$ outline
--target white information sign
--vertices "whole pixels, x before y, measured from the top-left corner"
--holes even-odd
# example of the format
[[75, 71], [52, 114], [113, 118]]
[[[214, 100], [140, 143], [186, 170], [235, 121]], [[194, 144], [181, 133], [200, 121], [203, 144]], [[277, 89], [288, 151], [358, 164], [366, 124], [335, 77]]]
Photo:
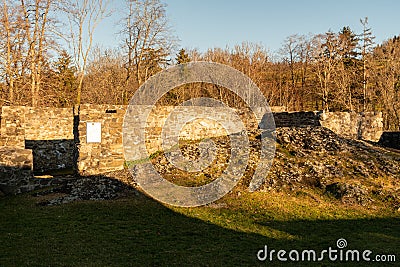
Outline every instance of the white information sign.
[[101, 143], [101, 123], [99, 122], [88, 122], [86, 123], [87, 133], [87, 139], [86, 137], [87, 143]]

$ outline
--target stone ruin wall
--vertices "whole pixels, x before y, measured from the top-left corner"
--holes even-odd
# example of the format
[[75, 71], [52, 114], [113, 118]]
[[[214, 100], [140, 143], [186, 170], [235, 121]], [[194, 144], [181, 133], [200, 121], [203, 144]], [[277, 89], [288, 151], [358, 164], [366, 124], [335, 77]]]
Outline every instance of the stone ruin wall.
[[374, 142], [378, 142], [380, 139], [383, 132], [383, 118], [381, 112], [364, 112], [360, 113], [352, 112], [280, 112], [278, 113], [274, 113], [275, 123], [276, 121], [276, 127], [292, 127], [315, 126], [323, 126], [344, 137], [352, 139], [357, 139], [366, 140]]
[[[122, 168], [125, 160], [122, 139], [122, 128], [127, 106], [109, 105], [95, 106], [97, 105], [82, 105], [80, 109], [79, 124], [78, 130], [79, 134], [79, 155], [77, 165], [79, 171], [84, 174], [91, 174], [104, 172]], [[174, 130], [164, 125], [172, 111], [178, 109], [177, 114], [197, 114], [201, 117], [207, 117], [211, 112], [216, 116], [215, 120], [206, 119], [193, 121], [185, 125], [179, 133], [179, 138], [185, 140], [198, 140], [206, 137], [226, 135], [226, 130], [217, 122], [224, 119], [227, 121], [235, 121], [221, 108], [182, 106], [178, 107], [166, 106], [158, 107], [151, 111], [152, 106], [138, 106], [131, 109], [129, 117], [132, 120], [128, 129], [132, 134], [129, 140], [125, 142], [129, 144], [136, 144], [142, 141], [145, 143], [148, 155], [163, 149], [161, 138], [162, 130], [170, 133]], [[101, 143], [87, 143], [87, 124], [100, 122], [101, 126]], [[130, 160], [140, 160], [139, 148], [135, 145], [131, 146], [125, 146], [125, 153], [131, 155]], [[246, 126], [255, 128], [257, 124], [255, 121], [247, 117], [245, 112], [239, 112], [240, 116], [245, 122]], [[142, 115], [146, 112], [150, 112], [147, 121], [147, 127], [143, 128], [137, 128], [135, 122], [145, 119]], [[140, 133], [145, 131], [145, 140], [140, 140]], [[170, 125], [176, 125], [176, 122], [172, 121]]]
[[0, 114], [1, 118], [0, 129], [0, 146], [4, 146], [21, 148], [25, 148], [25, 130], [24, 126], [25, 122], [25, 113], [26, 107], [18, 106], [8, 107], [10, 106], [3, 106]]
[[[83, 174], [91, 174], [104, 172], [113, 170], [120, 169], [124, 166], [124, 159], [122, 141], [122, 125], [126, 109], [126, 106], [112, 105], [96, 105], [84, 104], [86, 105], [81, 105], [80, 110], [78, 130], [79, 138], [77, 165], [79, 172]], [[95, 123], [96, 122], [101, 122], [101, 143], [87, 143], [87, 124]]]
[[392, 132], [383, 132], [383, 133], [379, 141], [379, 144], [383, 146], [400, 150], [400, 132], [396, 132], [390, 131]]
[[[4, 146], [0, 148], [0, 193], [7, 194], [20, 193], [24, 191], [24, 187], [28, 184], [29, 180], [33, 178], [32, 167], [33, 161], [32, 150], [15, 147], [8, 147]], [[25, 190], [25, 191], [29, 191], [35, 188], [30, 188]]]
[[360, 113], [352, 112], [331, 112], [327, 113], [322, 113], [320, 117], [321, 117], [320, 122], [322, 126], [332, 130], [333, 132], [338, 133], [343, 136], [352, 139], [358, 139], [371, 141], [375, 142], [379, 141], [382, 135], [383, 131], [383, 118], [381, 112], [364, 112]]
[[69, 109], [41, 108], [36, 108], [20, 106], [15, 106], [11, 107], [3, 106], [1, 112], [0, 145], [0, 191], [4, 193], [17, 193], [34, 190], [49, 181], [42, 180], [32, 184], [33, 175], [33, 171], [37, 173], [42, 171], [63, 169], [68, 168], [73, 168], [73, 155], [74, 151], [73, 128], [73, 112]]
[[[62, 109], [58, 108], [2, 107], [0, 137], [0, 172], [3, 177], [6, 173], [23, 166], [24, 171], [33, 171], [37, 172], [64, 169], [76, 169], [82, 174], [95, 174], [123, 168], [125, 159], [122, 141], [122, 126], [127, 106], [109, 105], [93, 105], [87, 104], [80, 107], [79, 118], [75, 109], [69, 108]], [[339, 134], [349, 138], [370, 140], [376, 142], [382, 136], [382, 113], [357, 113], [335, 112], [330, 113], [312, 112], [275, 112], [274, 116], [277, 127], [308, 126], [324, 126]], [[152, 112], [148, 120], [149, 126], [145, 129], [147, 150], [151, 153], [162, 149], [160, 138], [161, 130], [173, 107], [161, 107]], [[197, 120], [192, 123], [187, 124], [180, 133], [180, 139], [199, 139], [209, 136], [226, 135], [225, 130], [216, 122], [212, 120]], [[89, 123], [101, 123], [101, 143], [88, 143], [86, 130]], [[247, 117], [243, 114], [238, 114], [249, 128], [256, 127], [258, 123]], [[206, 108], [204, 115], [213, 112], [222, 118], [228, 119], [230, 115], [223, 112], [215, 112]], [[185, 114], [199, 107], [179, 107], [180, 111]], [[136, 108], [137, 118], [149, 107]], [[135, 145], [126, 148], [131, 154], [135, 154]], [[130, 129], [134, 133], [138, 133], [144, 129]], [[31, 170], [27, 167], [30, 163]], [[396, 143], [395, 139], [392, 143]]]
[[50, 108], [46, 107], [36, 108], [20, 106], [14, 106], [12, 107], [4, 106], [1, 113], [0, 146], [14, 147], [31, 150], [33, 155], [33, 171], [38, 172], [60, 169], [73, 168], [74, 135], [73, 130], [74, 120], [73, 109], [69, 108]]

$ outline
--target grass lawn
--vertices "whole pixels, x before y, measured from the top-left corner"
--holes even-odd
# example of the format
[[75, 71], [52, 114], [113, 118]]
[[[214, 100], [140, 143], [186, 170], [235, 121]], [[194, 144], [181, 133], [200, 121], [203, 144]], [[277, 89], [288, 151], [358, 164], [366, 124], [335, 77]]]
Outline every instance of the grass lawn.
[[[307, 263], [279, 262], [275, 256], [273, 262], [259, 262], [255, 254], [266, 245], [274, 250], [311, 249], [320, 251], [329, 247], [336, 248], [336, 239], [345, 238], [348, 244], [347, 249], [370, 250], [375, 254], [391, 254], [396, 256], [397, 262], [387, 266], [400, 266], [400, 212], [381, 206], [362, 207], [358, 205], [348, 206], [331, 197], [317, 192], [305, 191], [288, 193], [280, 192], [266, 192], [248, 193], [242, 189], [236, 189], [218, 201], [208, 206], [193, 208], [181, 208], [165, 206], [141, 194], [111, 201], [89, 201], [77, 202], [55, 206], [41, 206], [36, 204], [37, 199], [30, 194], [0, 198], [0, 266], [303, 266]], [[327, 261], [307, 264], [311, 266], [332, 266], [336, 264]], [[366, 263], [346, 263], [340, 262], [346, 266], [362, 266]], [[386, 266], [375, 262], [367, 266]]]

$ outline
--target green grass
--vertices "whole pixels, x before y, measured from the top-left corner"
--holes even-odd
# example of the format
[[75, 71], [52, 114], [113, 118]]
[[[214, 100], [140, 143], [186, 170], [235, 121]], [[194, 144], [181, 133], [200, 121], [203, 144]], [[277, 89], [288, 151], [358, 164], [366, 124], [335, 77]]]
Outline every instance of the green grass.
[[[400, 260], [400, 212], [380, 206], [375, 207], [347, 206], [328, 196], [310, 191], [291, 193], [262, 192], [250, 193], [240, 189], [234, 191], [212, 205], [194, 208], [167, 207], [139, 193], [139, 195], [111, 201], [87, 201], [47, 207], [37, 205], [38, 200], [29, 194], [0, 198], [0, 266], [298, 266], [300, 263], [259, 262], [256, 258], [257, 251], [267, 245], [272, 249], [307, 249], [322, 250], [330, 246], [335, 248], [338, 237], [347, 239], [349, 249], [371, 250], [375, 253], [396, 255], [398, 265]], [[323, 262], [316, 266], [332, 266], [331, 262]], [[381, 263], [372, 266], [383, 266]]]
[[149, 157], [136, 160], [132, 161], [125, 161], [124, 164], [124, 168], [128, 168], [129, 169], [133, 167], [134, 165], [147, 163], [148, 162], [153, 159], [159, 156], [164, 153], [161, 151], [157, 151], [153, 153], [149, 155]]

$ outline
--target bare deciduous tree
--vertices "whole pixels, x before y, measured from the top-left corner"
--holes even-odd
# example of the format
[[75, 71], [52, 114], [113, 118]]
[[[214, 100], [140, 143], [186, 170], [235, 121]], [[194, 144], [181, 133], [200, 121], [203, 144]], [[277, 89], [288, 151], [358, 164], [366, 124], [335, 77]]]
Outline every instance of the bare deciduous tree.
[[76, 103], [79, 106], [81, 102], [83, 83], [85, 72], [88, 62], [88, 57], [93, 45], [93, 36], [97, 27], [102, 20], [110, 14], [107, 8], [110, 1], [108, 0], [67, 0], [64, 10], [68, 16], [70, 28], [70, 34], [67, 38], [71, 39], [70, 45], [73, 51], [75, 64], [78, 70], [78, 79]]
[[315, 72], [318, 82], [320, 91], [319, 95], [321, 96], [322, 100], [322, 105], [324, 110], [329, 111], [331, 94], [333, 90], [332, 85], [337, 65], [338, 47], [338, 39], [336, 35], [330, 31], [325, 34], [315, 36], [314, 41], [314, 56], [313, 54], [314, 61], [314, 66]]
[[12, 65], [12, 46], [13, 42], [12, 37], [12, 22], [9, 15], [9, 8], [6, 0], [3, 0], [2, 29], [4, 36], [0, 36], [4, 41], [5, 51], [2, 52], [2, 61], [5, 74], [6, 83], [8, 87], [9, 93], [8, 101], [13, 104], [14, 100], [14, 81], [15, 77]]
[[21, 8], [25, 17], [24, 24], [25, 34], [28, 44], [27, 59], [30, 65], [31, 92], [32, 102], [32, 106], [38, 106], [39, 94], [41, 88], [42, 70], [45, 58], [44, 54], [47, 43], [46, 35], [48, 30], [48, 25], [50, 21], [49, 17], [49, 13], [54, 1], [52, 0], [39, 0], [29, 1], [21, 0]]
[[388, 130], [400, 130], [400, 37], [395, 37], [385, 42], [380, 46], [377, 47], [374, 52], [373, 61], [374, 65], [371, 80], [374, 84], [376, 96], [380, 104], [384, 117], [384, 127]]
[[[43, 68], [53, 47], [54, 39], [50, 32], [50, 28], [56, 21], [50, 16], [53, 9], [54, 0], [28, 0], [12, 1], [2, 0], [2, 7], [0, 27], [1, 31], [0, 50], [2, 54], [0, 62], [1, 68], [4, 72], [5, 81], [8, 88], [10, 103], [28, 104], [28, 98], [31, 105], [37, 106], [41, 100], [40, 98]], [[23, 90], [29, 79], [29, 96]]]
[[125, 18], [122, 26], [123, 28], [121, 32], [124, 40], [124, 46], [128, 60], [126, 63], [126, 80], [127, 82], [134, 76], [139, 87], [153, 72], [151, 72], [148, 64], [158, 64], [165, 65], [167, 56], [171, 53], [176, 44], [177, 39], [173, 35], [166, 16], [165, 5], [158, 0], [126, 0], [128, 13]]

